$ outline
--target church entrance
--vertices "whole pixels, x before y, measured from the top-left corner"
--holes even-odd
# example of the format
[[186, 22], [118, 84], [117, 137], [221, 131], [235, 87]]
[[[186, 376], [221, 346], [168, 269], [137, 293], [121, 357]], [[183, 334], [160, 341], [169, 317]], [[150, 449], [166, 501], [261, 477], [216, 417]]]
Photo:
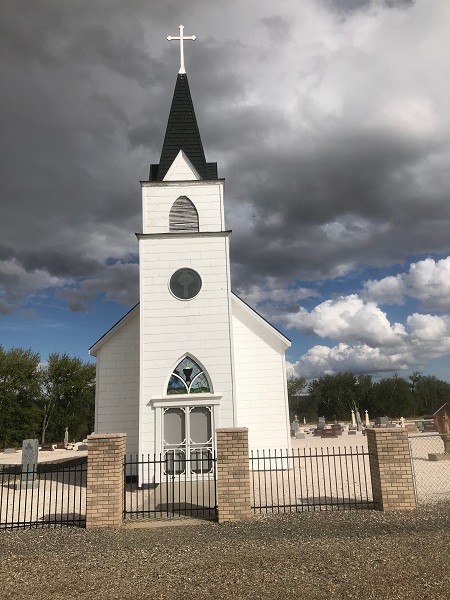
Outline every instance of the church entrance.
[[126, 488], [125, 493], [125, 517], [132, 518], [187, 516], [199, 518], [214, 518], [216, 514], [216, 459], [214, 455], [214, 404], [200, 406], [198, 398], [194, 398], [185, 404], [176, 406], [162, 406], [157, 409], [159, 427], [161, 434], [161, 452], [152, 457], [143, 455], [130, 456], [125, 463]]
[[163, 409], [163, 453], [165, 461], [165, 475], [179, 475], [184, 474], [189, 477], [211, 473], [213, 469], [213, 414], [212, 406], [182, 406], [178, 407], [171, 407]]

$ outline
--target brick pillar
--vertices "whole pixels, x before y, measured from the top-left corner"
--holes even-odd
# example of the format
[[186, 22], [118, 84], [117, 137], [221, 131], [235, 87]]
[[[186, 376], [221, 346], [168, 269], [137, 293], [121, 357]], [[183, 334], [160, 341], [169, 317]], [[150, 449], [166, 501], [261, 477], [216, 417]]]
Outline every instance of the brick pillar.
[[123, 521], [124, 471], [123, 465], [126, 443], [126, 434], [122, 433], [93, 434], [88, 437], [87, 486], [86, 495], [86, 528], [105, 527], [120, 527]]
[[409, 448], [407, 431], [401, 428], [385, 428], [375, 429], [367, 428], [366, 432], [367, 436], [373, 495], [374, 502], [377, 509], [385, 511], [408, 509], [416, 508], [412, 467]]
[[218, 517], [219, 523], [227, 521], [236, 521], [248, 519], [252, 517], [250, 493], [249, 457], [248, 438], [248, 428], [224, 428], [216, 430], [217, 438], [217, 495]]

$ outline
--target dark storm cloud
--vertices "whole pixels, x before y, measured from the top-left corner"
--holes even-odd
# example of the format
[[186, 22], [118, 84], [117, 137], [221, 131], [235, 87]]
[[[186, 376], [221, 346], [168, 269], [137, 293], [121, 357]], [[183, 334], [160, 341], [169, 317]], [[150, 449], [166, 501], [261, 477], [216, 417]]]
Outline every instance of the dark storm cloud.
[[[322, 0], [323, 4], [328, 8], [335, 11], [340, 14], [348, 14], [369, 7], [373, 4], [373, 0]], [[382, 0], [383, 5], [389, 8], [401, 8], [414, 3], [414, 0]]]
[[66, 277], [72, 278], [85, 277], [96, 273], [104, 267], [99, 261], [83, 256], [78, 253], [74, 253], [72, 249], [66, 249], [65, 253], [45, 248], [37, 252], [27, 252], [20, 255], [20, 261], [23, 267], [26, 271], [43, 270], [47, 270], [50, 275], [63, 278]]
[[[0, 145], [6, 168], [2, 176], [2, 205], [0, 261], [3, 286], [2, 313], [35, 289], [55, 287], [73, 310], [85, 310], [98, 294], [106, 293], [119, 302], [134, 303], [138, 278], [133, 260], [138, 248], [133, 233], [141, 229], [140, 180], [148, 177], [148, 164], [158, 161], [178, 67], [178, 46], [165, 40], [167, 34], [176, 35], [179, 22], [185, 22], [187, 35], [196, 34], [199, 40], [185, 44], [190, 85], [207, 159], [218, 162], [220, 176], [227, 176], [226, 197], [227, 226], [231, 227], [234, 286], [243, 287], [271, 278], [287, 283], [293, 280], [334, 276], [356, 266], [399, 262], [409, 254], [445, 251], [450, 223], [446, 155], [449, 150], [449, 128], [442, 105], [449, 60], [441, 50], [438, 76], [431, 76], [437, 53], [432, 44], [423, 42], [419, 53], [403, 28], [380, 8], [376, 14], [369, 2], [309, 2], [304, 12], [296, 1], [279, 8], [270, 2], [232, 2], [224, 7], [200, 0], [188, 3], [105, 0], [70, 2], [7, 2], [0, 5], [1, 111], [5, 116]], [[427, 31], [420, 13], [412, 24]], [[390, 3], [406, 13], [410, 3]], [[123, 259], [120, 267], [109, 258]], [[353, 13], [361, 20], [352, 25]]]

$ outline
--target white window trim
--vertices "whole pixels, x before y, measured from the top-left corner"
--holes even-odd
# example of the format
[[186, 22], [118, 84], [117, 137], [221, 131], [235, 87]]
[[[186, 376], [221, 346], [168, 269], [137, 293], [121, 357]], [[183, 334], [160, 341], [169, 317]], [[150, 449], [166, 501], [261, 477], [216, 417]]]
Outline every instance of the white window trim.
[[219, 405], [222, 398], [222, 394], [212, 394], [202, 393], [200, 394], [177, 394], [160, 397], [154, 397], [146, 404], [158, 408], [163, 407], [178, 406], [182, 407], [187, 406], [196, 406]]

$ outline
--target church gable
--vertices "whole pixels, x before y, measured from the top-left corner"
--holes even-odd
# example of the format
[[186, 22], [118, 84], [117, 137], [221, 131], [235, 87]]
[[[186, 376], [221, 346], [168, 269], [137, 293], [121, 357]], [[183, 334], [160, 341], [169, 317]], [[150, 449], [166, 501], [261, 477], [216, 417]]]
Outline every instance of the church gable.
[[236, 319], [247, 328], [256, 336], [278, 353], [283, 354], [291, 345], [291, 341], [287, 338], [236, 295], [232, 292], [232, 311], [233, 319]]
[[97, 356], [98, 352], [103, 345], [112, 338], [116, 337], [123, 328], [124, 330], [123, 334], [126, 336], [126, 331], [135, 328], [139, 328], [139, 317], [140, 311], [138, 303], [100, 338], [89, 349], [89, 354], [93, 356]]
[[175, 181], [196, 180], [200, 180], [201, 178], [195, 168], [189, 160], [185, 153], [181, 149], [166, 174], [163, 181]]

